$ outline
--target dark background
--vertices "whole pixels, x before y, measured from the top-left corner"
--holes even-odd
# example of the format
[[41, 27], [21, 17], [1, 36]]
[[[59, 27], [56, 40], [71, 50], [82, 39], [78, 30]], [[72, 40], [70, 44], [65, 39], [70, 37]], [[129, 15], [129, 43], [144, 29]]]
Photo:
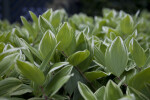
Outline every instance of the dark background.
[[53, 8], [54, 10], [62, 8], [64, 8], [66, 11], [70, 16], [75, 13], [79, 13], [81, 12], [86, 13], [86, 14], [91, 16], [100, 15], [102, 14], [102, 8], [109, 8], [119, 10], [123, 10], [128, 13], [133, 14], [135, 14], [137, 10], [141, 10], [145, 9], [150, 10], [150, 0], [0, 0], [0, 19], [7, 19], [11, 22], [16, 22], [16, 21], [20, 22], [20, 16], [25, 16], [29, 21], [30, 19], [30, 17], [28, 12], [29, 10], [34, 12], [37, 15], [41, 14], [49, 8]]

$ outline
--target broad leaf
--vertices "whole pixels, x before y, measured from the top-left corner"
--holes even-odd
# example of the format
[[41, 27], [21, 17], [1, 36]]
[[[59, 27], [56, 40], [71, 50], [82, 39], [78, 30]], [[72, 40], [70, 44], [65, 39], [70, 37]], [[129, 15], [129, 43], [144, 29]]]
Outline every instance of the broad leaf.
[[57, 62], [59, 63], [55, 63], [50, 69], [49, 73], [50, 73], [64, 66], [70, 64], [67, 62]]
[[34, 30], [31, 24], [29, 24], [25, 17], [21, 16], [21, 18], [22, 22], [30, 34], [32, 36], [34, 37], [32, 38], [36, 38], [37, 34]]
[[19, 79], [15, 78], [7, 78], [5, 79], [0, 81], [0, 96], [6, 96], [11, 94], [12, 93], [21, 86], [21, 81]]
[[1, 62], [0, 60], [0, 76], [4, 74], [5, 74], [6, 71], [10, 69], [8, 68], [10, 68], [13, 63], [14, 65], [16, 58], [17, 60], [18, 54], [16, 53], [9, 55], [5, 57]]
[[73, 65], [75, 66], [79, 64], [87, 58], [90, 54], [91, 53], [87, 50], [83, 50], [85, 51], [79, 51], [75, 53], [68, 57], [68, 62]]
[[51, 30], [55, 35], [55, 31], [53, 27], [50, 22], [46, 19], [44, 17], [40, 16], [38, 20], [39, 24], [39, 26], [42, 32], [44, 33], [48, 30]]
[[121, 37], [117, 37], [111, 44], [107, 49], [105, 55], [105, 59], [106, 67], [108, 71], [113, 73], [114, 75], [119, 76], [122, 74], [126, 67], [128, 60], [128, 53], [126, 47], [123, 42], [122, 38]]
[[104, 100], [105, 88], [104, 86], [100, 87], [94, 94], [96, 96], [97, 100]]
[[121, 90], [114, 82], [110, 80], [107, 84], [105, 90], [104, 100], [117, 100], [121, 98], [122, 96], [123, 98], [123, 94]]
[[143, 65], [145, 64], [147, 57], [146, 59], [146, 55], [144, 51], [144, 50], [140, 45], [135, 39], [132, 39], [130, 43], [130, 51], [133, 58], [133, 59], [137, 65], [139, 67], [145, 66]]
[[33, 89], [29, 86], [24, 84], [20, 84], [22, 85], [18, 88], [12, 93], [11, 92], [11, 96], [16, 95], [21, 95], [27, 93], [31, 93]]
[[4, 43], [0, 43], [0, 54], [2, 52], [5, 46], [5, 44]]
[[17, 66], [19, 70], [21, 73], [22, 74], [26, 77], [34, 82], [39, 85], [42, 85], [44, 82], [45, 81], [45, 77], [42, 71], [32, 64], [28, 62], [17, 60]]
[[94, 49], [94, 57], [96, 61], [97, 62], [102, 65], [104, 66], [105, 64], [105, 55], [101, 50], [96, 47]]
[[137, 90], [144, 94], [146, 96], [150, 98], [149, 93], [149, 91], [147, 89], [146, 84], [150, 84], [150, 77], [149, 79], [150, 75], [150, 67], [148, 68], [147, 68], [142, 71], [138, 73], [129, 80], [129, 84], [127, 84], [131, 87], [132, 87]]
[[100, 70], [96, 71], [86, 72], [85, 75], [88, 80], [93, 81], [99, 78], [101, 78], [107, 76], [108, 74], [102, 71], [98, 71]]
[[57, 43], [55, 36], [52, 32], [52, 31], [49, 30], [45, 32], [43, 36], [41, 41], [40, 42], [39, 46], [39, 50], [43, 58], [44, 60], [48, 54], [48, 53], [53, 51]]
[[80, 82], [78, 82], [78, 88], [80, 92], [80, 93], [85, 100], [97, 100], [96, 97], [92, 91], [84, 84]]
[[126, 15], [120, 22], [120, 29], [123, 34], [132, 34], [132, 33], [134, 30], [134, 23], [132, 17], [130, 15]]
[[45, 90], [46, 94], [48, 94], [52, 97], [63, 85], [67, 82], [72, 75], [70, 75], [71, 72], [73, 67], [68, 65], [68, 66], [65, 67], [58, 72], [57, 72], [55, 76], [50, 80], [49, 81], [46, 87], [45, 86]]
[[68, 48], [70, 44], [72, 41], [73, 37], [73, 33], [72, 29], [66, 21], [59, 29], [56, 37], [57, 38], [57, 42], [60, 42], [59, 46], [58, 44], [58, 49], [62, 51], [63, 51]]

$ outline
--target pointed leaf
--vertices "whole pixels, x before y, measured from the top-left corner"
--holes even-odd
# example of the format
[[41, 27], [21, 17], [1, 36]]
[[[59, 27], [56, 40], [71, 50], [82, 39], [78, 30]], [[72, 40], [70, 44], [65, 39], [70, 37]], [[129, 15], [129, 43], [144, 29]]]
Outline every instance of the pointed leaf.
[[50, 18], [50, 21], [54, 28], [56, 29], [61, 23], [61, 21], [62, 19], [59, 11], [54, 11], [56, 12], [53, 12]]
[[45, 32], [43, 36], [41, 41], [40, 42], [39, 46], [39, 50], [43, 58], [44, 60], [45, 58], [48, 54], [48, 53], [53, 51], [57, 43], [55, 36], [50, 30], [49, 30]]
[[4, 72], [7, 72], [11, 66], [13, 64], [14, 64], [16, 59], [18, 55], [19, 54], [16, 53], [9, 55], [5, 57], [1, 62], [0, 60], [0, 76], [4, 74], [6, 73]]
[[104, 86], [100, 87], [94, 94], [96, 96], [97, 100], [104, 100], [105, 88]]
[[130, 51], [133, 58], [133, 59], [137, 65], [137, 66], [141, 67], [144, 66], [145, 62], [146, 64], [146, 58], [147, 60], [146, 55], [143, 48], [142, 48], [138, 42], [134, 39], [132, 39], [130, 43]]
[[60, 42], [59, 46], [58, 44], [58, 49], [62, 51], [63, 51], [68, 48], [72, 41], [73, 37], [72, 29], [71, 28], [67, 22], [65, 22], [60, 28], [57, 34], [56, 39], [57, 37], [57, 42]]
[[85, 75], [88, 80], [93, 81], [99, 78], [101, 78], [107, 76], [108, 74], [104, 72], [97, 70], [99, 71], [96, 71], [86, 72]]
[[87, 50], [83, 50], [85, 51], [79, 51], [75, 53], [68, 57], [68, 62], [73, 65], [75, 66], [79, 64], [87, 58], [90, 54], [91, 53]]
[[110, 80], [110, 82], [109, 80], [106, 86], [105, 91], [104, 100], [117, 100], [121, 98], [122, 96], [123, 98], [123, 94], [121, 90], [114, 82]]
[[95, 96], [91, 90], [84, 84], [80, 82], [78, 82], [78, 88], [80, 93], [85, 100], [97, 100]]
[[150, 84], [150, 77], [149, 79], [150, 75], [150, 67], [148, 68], [147, 68], [142, 71], [138, 73], [129, 80], [129, 84], [127, 84], [131, 87], [132, 87], [137, 90], [144, 94], [146, 96], [150, 98], [149, 93], [146, 88], [145, 84]]
[[128, 60], [128, 53], [126, 48], [121, 37], [117, 37], [111, 44], [107, 49], [105, 55], [105, 59], [106, 67], [108, 71], [113, 73], [114, 75], [119, 76], [122, 74], [126, 67]]
[[33, 28], [28, 22], [25, 17], [21, 16], [21, 18], [22, 22], [32, 37], [33, 36], [34, 39], [37, 35], [37, 32], [36, 34]]
[[4, 96], [5, 94], [5, 96], [10, 94], [14, 91], [21, 86], [21, 81], [16, 78], [7, 78], [5, 79], [0, 81], [0, 96]]
[[68, 66], [65, 67], [58, 72], [57, 72], [55, 76], [50, 80], [45, 88], [45, 90], [46, 94], [50, 94], [50, 96], [52, 96], [66, 83], [72, 75], [70, 75], [71, 72], [73, 67], [68, 65]]
[[17, 66], [19, 70], [21, 73], [22, 74], [26, 77], [34, 82], [39, 85], [42, 85], [44, 83], [45, 79], [45, 77], [42, 71], [32, 64], [28, 62], [21, 61], [17, 60]]
[[134, 30], [134, 25], [133, 27], [134, 23], [132, 17], [130, 15], [126, 15], [120, 22], [120, 28], [122, 33], [125, 34], [132, 34], [132, 33]]
[[55, 31], [53, 27], [49, 21], [44, 18], [45, 17], [40, 16], [38, 20], [39, 24], [39, 26], [42, 32], [44, 33], [48, 30], [51, 30], [55, 35]]

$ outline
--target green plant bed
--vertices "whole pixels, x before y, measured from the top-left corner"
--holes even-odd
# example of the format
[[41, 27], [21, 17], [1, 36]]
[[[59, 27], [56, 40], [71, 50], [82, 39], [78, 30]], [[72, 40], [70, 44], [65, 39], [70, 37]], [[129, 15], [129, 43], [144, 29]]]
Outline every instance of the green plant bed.
[[87, 16], [84, 14], [76, 14], [70, 17], [69, 18], [64, 10], [59, 10], [53, 11], [50, 9], [38, 17], [33, 12], [29, 12], [34, 22], [28, 22], [22, 15], [21, 18], [23, 25], [21, 26], [17, 24], [10, 25], [8, 22], [0, 22], [0, 96], [0, 100], [150, 100], [150, 53], [149, 46], [150, 48], [150, 13], [144, 11], [139, 14], [139, 11], [134, 15], [130, 15], [122, 11], [118, 12], [114, 10], [107, 9], [103, 9], [103, 16], [95, 16], [94, 18]]

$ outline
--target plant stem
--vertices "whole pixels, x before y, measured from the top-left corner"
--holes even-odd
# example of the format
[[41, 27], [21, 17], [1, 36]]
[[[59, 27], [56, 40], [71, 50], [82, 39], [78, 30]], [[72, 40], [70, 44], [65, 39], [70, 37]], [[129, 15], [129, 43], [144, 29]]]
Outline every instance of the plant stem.
[[[92, 87], [95, 91], [96, 90], [92, 84], [86, 77], [83, 73], [84, 72], [81, 72], [79, 68], [76, 66], [74, 66], [75, 68], [81, 75]], [[63, 50], [62, 53], [65, 57], [65, 58], [69, 58], [68, 57], [64, 52]]]
[[[123, 85], [127, 87], [128, 87], [128, 85], [124, 83]], [[120, 77], [116, 77], [120, 80], [121, 81]]]
[[45, 100], [49, 100], [47, 96], [45, 94], [42, 86], [40, 86], [42, 92], [45, 99]]
[[81, 75], [92, 87], [95, 91], [96, 90], [93, 85], [86, 77], [80, 70], [77, 66], [74, 66], [75, 68]]

